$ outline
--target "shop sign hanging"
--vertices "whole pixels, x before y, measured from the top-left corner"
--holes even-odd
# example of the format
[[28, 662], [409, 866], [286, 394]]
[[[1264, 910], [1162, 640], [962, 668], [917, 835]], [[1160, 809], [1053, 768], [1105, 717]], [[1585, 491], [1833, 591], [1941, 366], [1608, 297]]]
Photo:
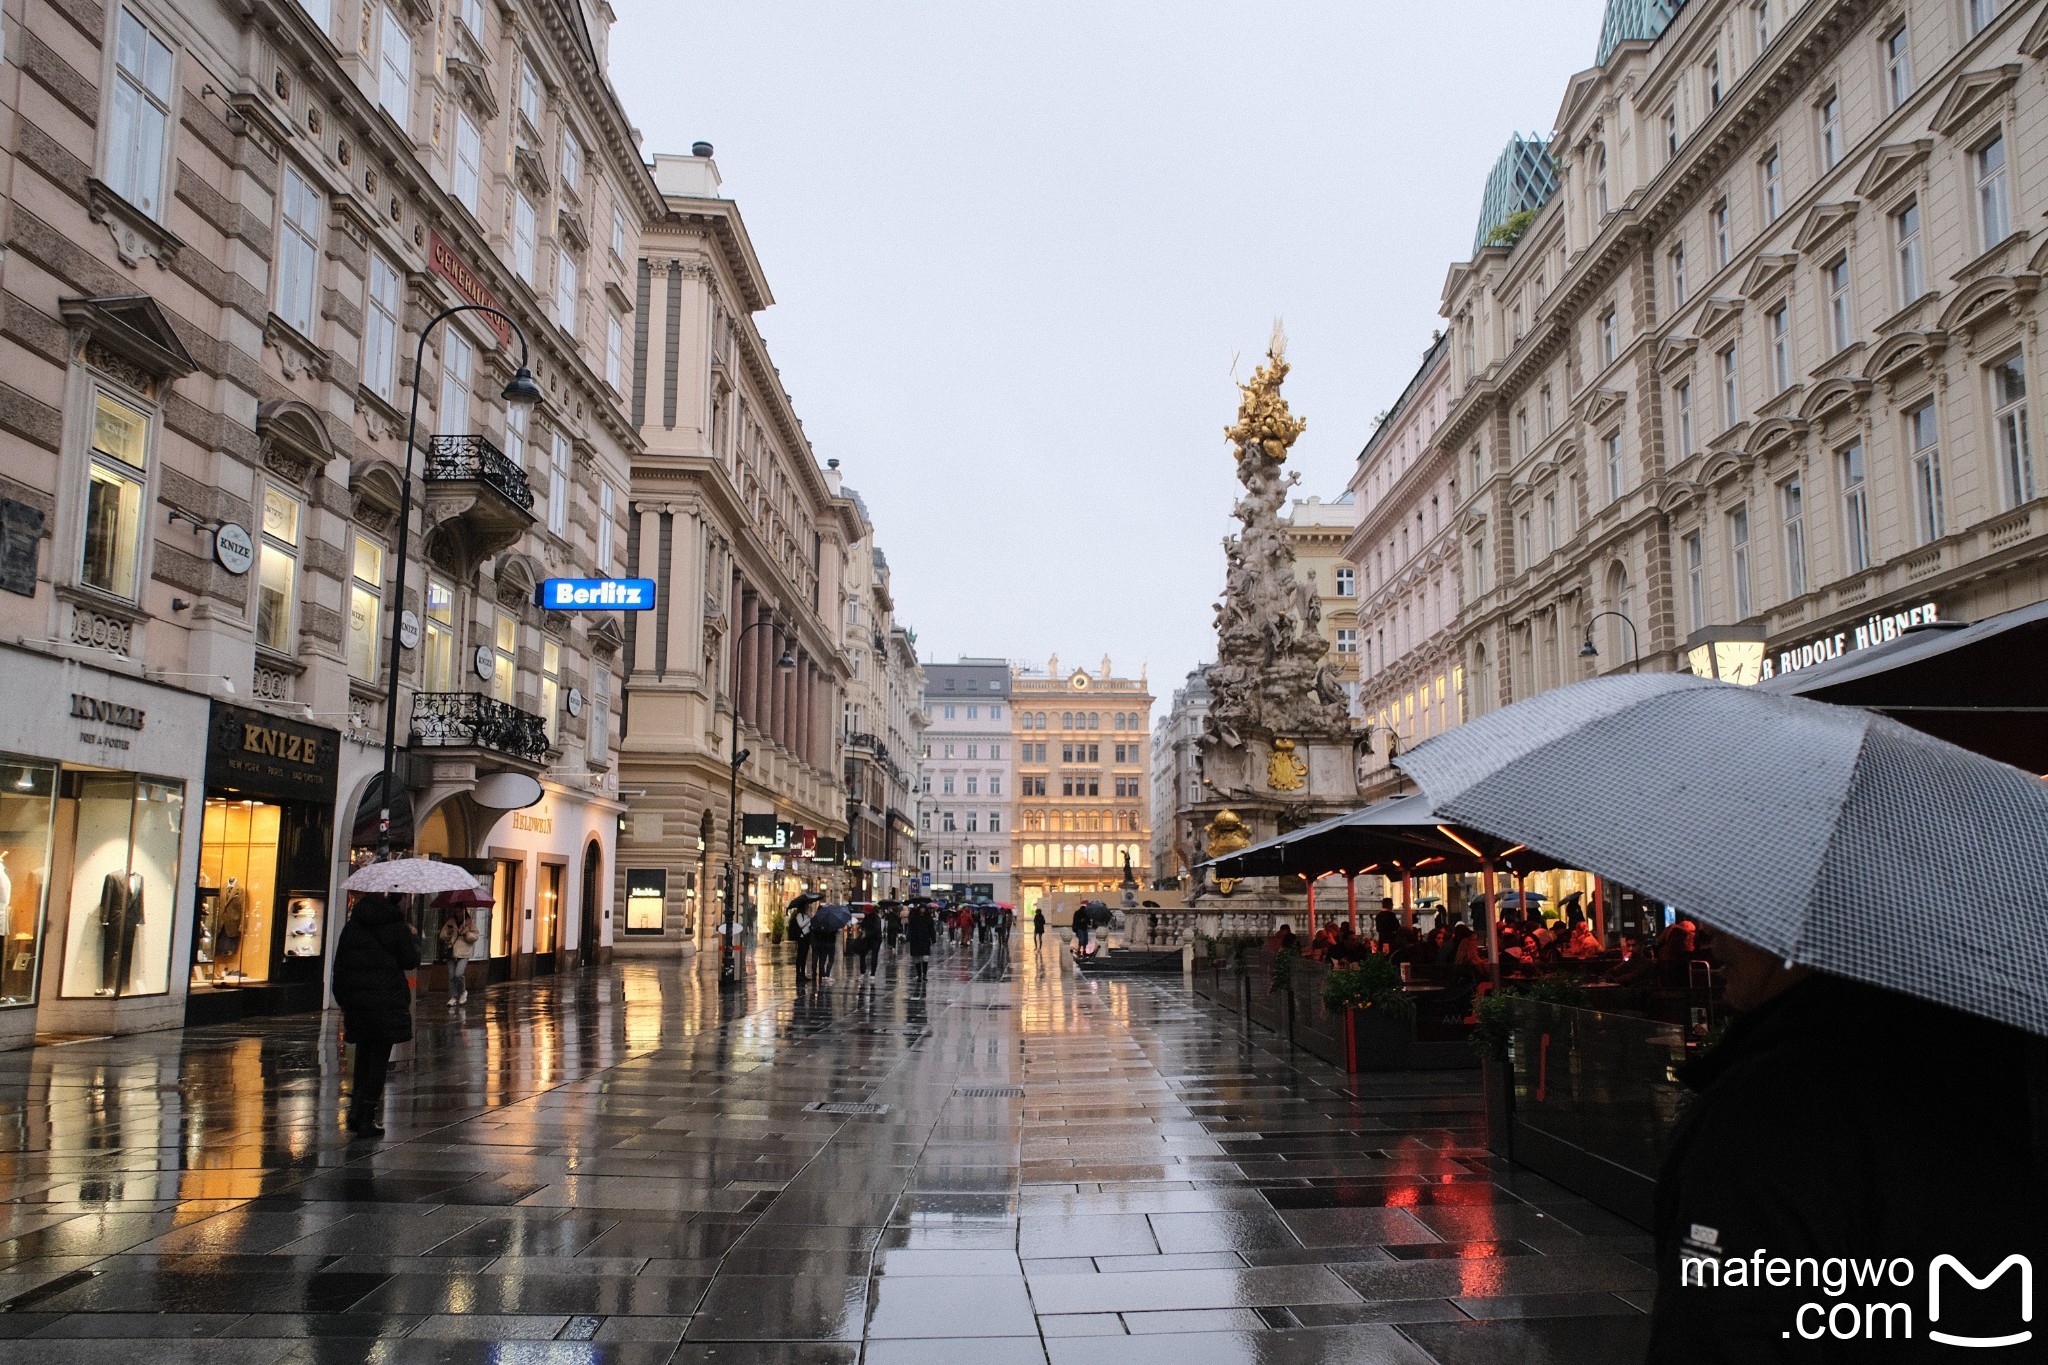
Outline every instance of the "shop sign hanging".
[[336, 731], [287, 720], [262, 712], [214, 702], [210, 721], [206, 777], [207, 785], [271, 799], [333, 802], [337, 788], [339, 737]]
[[588, 579], [552, 578], [543, 580], [536, 588], [535, 599], [537, 605], [548, 611], [650, 611], [655, 606], [655, 582], [650, 579]]
[[1821, 637], [1798, 646], [1778, 651], [1774, 658], [1766, 656], [1763, 667], [1763, 677], [1793, 672], [1897, 639], [1911, 627], [1935, 623], [1939, 618], [1936, 604], [1930, 601], [1910, 608], [1890, 613], [1875, 614], [1848, 630]]
[[777, 823], [773, 813], [759, 814], [748, 814], [742, 815], [742, 842], [748, 847], [772, 847], [777, 845]]
[[255, 545], [249, 532], [236, 522], [222, 522], [213, 533], [214, 558], [231, 575], [242, 576], [249, 572], [255, 561]]

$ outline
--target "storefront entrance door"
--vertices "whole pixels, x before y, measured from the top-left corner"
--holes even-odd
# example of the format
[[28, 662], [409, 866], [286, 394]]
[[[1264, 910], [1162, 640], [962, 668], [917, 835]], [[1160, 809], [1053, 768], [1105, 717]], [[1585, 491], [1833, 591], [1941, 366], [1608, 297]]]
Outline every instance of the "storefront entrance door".
[[596, 965], [599, 959], [599, 897], [601, 853], [599, 845], [594, 840], [586, 847], [583, 864], [581, 894], [581, 915], [579, 941], [579, 963], [586, 967]]

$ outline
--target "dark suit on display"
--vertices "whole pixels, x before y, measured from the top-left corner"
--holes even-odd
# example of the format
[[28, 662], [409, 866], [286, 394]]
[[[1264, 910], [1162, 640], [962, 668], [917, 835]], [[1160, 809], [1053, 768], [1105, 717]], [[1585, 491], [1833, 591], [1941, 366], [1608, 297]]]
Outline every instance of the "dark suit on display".
[[140, 874], [109, 873], [104, 879], [98, 917], [101, 934], [101, 988], [121, 992], [126, 969], [133, 959], [134, 939], [143, 920], [143, 879]]

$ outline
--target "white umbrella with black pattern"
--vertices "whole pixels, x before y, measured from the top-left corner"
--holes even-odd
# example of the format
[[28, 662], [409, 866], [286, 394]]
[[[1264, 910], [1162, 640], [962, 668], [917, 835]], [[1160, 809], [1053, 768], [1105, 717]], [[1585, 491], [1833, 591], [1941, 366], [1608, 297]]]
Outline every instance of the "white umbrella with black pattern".
[[446, 892], [480, 892], [482, 888], [473, 875], [446, 861], [424, 858], [405, 858], [368, 863], [351, 874], [344, 884], [344, 889], [351, 892], [429, 895]]
[[2037, 948], [2048, 928], [2048, 782], [1866, 711], [1805, 701], [1684, 675], [1614, 676], [1545, 692], [1432, 738], [1396, 759], [1442, 815], [1633, 887], [1784, 959], [2048, 1035], [2048, 959]]

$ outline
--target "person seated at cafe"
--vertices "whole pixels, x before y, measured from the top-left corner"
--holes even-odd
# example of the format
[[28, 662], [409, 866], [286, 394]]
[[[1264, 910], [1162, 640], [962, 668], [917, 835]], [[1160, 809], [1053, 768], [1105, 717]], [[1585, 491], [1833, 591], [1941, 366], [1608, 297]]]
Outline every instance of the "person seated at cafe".
[[1263, 944], [1265, 951], [1276, 952], [1299, 949], [1299, 939], [1288, 923], [1282, 922]]
[[1683, 987], [1688, 985], [1691, 961], [1700, 960], [1697, 940], [1697, 925], [1689, 919], [1679, 919], [1665, 930], [1657, 949], [1660, 984], [1667, 987]]
[[1486, 975], [1487, 965], [1480, 952], [1480, 945], [1476, 934], [1470, 926], [1458, 924], [1452, 929], [1450, 937], [1451, 952], [1449, 964], [1453, 981], [1465, 985], [1475, 984]]
[[1327, 924], [1315, 930], [1303, 955], [1315, 960], [1328, 961], [1335, 943], [1335, 929]]
[[1420, 964], [1432, 961], [1432, 950], [1418, 931], [1411, 928], [1404, 928], [1398, 937], [1391, 956], [1396, 965]]
[[1585, 919], [1581, 918], [1572, 922], [1568, 939], [1561, 951], [1562, 956], [1569, 959], [1582, 960], [1598, 956], [1603, 949]]
[[1347, 921], [1335, 926], [1328, 960], [1338, 963], [1356, 962], [1370, 951], [1369, 945], [1357, 935]]

